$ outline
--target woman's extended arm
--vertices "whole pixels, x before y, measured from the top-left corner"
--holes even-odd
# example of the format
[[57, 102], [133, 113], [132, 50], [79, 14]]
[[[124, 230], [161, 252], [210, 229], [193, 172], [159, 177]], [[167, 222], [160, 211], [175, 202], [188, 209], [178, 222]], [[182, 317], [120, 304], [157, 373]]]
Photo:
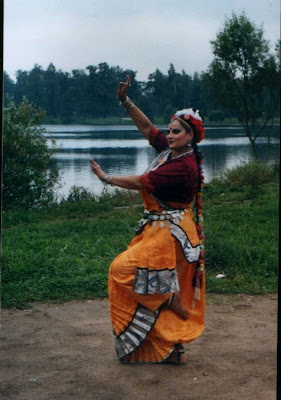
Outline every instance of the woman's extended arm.
[[129, 176], [113, 176], [105, 174], [105, 173], [98, 164], [95, 160], [91, 160], [91, 166], [92, 170], [97, 177], [102, 181], [105, 183], [109, 183], [115, 186], [122, 188], [134, 190], [141, 190], [143, 187], [141, 183], [140, 176], [135, 175]]
[[151, 128], [153, 124], [145, 114], [128, 98], [127, 94], [128, 88], [131, 83], [129, 74], [128, 76], [127, 74], [125, 82], [120, 82], [117, 91], [117, 96], [120, 101], [128, 112], [134, 123], [141, 133], [149, 140], [149, 135]]

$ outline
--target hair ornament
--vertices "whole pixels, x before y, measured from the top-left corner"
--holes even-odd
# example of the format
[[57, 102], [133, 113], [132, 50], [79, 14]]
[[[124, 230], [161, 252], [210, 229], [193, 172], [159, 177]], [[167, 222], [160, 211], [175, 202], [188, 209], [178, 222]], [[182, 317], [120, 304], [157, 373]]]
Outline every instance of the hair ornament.
[[204, 138], [205, 134], [205, 129], [203, 125], [204, 120], [199, 110], [194, 108], [190, 108], [186, 109], [183, 109], [176, 112], [171, 118], [171, 120], [178, 119], [183, 122], [190, 124], [194, 131], [196, 137], [196, 141], [197, 143], [201, 142]]

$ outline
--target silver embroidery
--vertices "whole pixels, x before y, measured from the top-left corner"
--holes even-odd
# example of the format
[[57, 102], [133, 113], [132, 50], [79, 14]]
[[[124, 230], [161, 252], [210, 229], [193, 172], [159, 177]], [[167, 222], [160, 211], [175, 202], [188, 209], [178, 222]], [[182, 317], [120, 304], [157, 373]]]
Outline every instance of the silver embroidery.
[[140, 305], [137, 310], [137, 311], [129, 325], [122, 334], [115, 338], [115, 345], [116, 349], [119, 359], [121, 359], [136, 350], [136, 349], [145, 339], [148, 334], [152, 328], [159, 314], [159, 310], [152, 311]]
[[150, 270], [146, 268], [137, 268], [134, 283], [134, 292], [140, 294], [166, 294], [175, 292], [179, 290], [179, 286], [177, 274], [176, 269], [168, 270], [170, 269], [156, 270]]
[[200, 252], [200, 246], [192, 247], [192, 246], [186, 234], [182, 228], [175, 224], [170, 224], [170, 230], [172, 234], [180, 243], [185, 256], [188, 262], [191, 263], [198, 261], [199, 256]]
[[145, 226], [148, 222], [152, 223], [152, 227], [156, 227], [159, 220], [160, 222], [159, 224], [162, 229], [164, 227], [164, 223], [166, 223], [172, 235], [178, 240], [181, 245], [184, 254], [187, 261], [191, 263], [198, 261], [199, 256], [200, 252], [200, 245], [193, 247], [186, 233], [179, 225], [180, 220], [183, 220], [186, 209], [182, 210], [164, 210], [157, 212], [150, 212], [147, 210], [144, 211], [144, 218], [140, 221], [138, 226], [139, 230], [137, 232], [142, 232]]

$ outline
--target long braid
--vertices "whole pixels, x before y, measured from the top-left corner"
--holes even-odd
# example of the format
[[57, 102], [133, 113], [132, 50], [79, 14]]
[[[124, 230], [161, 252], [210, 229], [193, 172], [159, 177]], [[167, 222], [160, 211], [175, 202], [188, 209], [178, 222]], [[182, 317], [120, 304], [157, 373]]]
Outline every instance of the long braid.
[[205, 266], [205, 259], [204, 240], [205, 238], [203, 230], [202, 195], [203, 197], [204, 177], [202, 169], [203, 157], [201, 153], [198, 149], [197, 144], [202, 141], [205, 135], [205, 129], [203, 126], [204, 119], [199, 110], [193, 108], [189, 108], [178, 111], [171, 117], [171, 121], [177, 119], [185, 129], [187, 133], [193, 132], [192, 145], [198, 167], [198, 185], [195, 199], [196, 215], [196, 227], [199, 239], [200, 251], [193, 282], [194, 292], [192, 307], [196, 306], [194, 300], [200, 300], [200, 290], [202, 283]]
[[202, 201], [203, 192], [204, 184], [204, 177], [202, 168], [203, 162], [203, 157], [197, 146], [195, 135], [192, 142], [193, 149], [195, 154], [198, 167], [198, 188], [195, 199], [196, 215], [196, 227], [200, 242], [200, 251], [199, 258], [197, 264], [196, 271], [193, 282], [194, 290], [194, 300], [200, 300], [200, 290], [202, 283], [202, 279], [205, 267], [205, 255], [204, 240], [205, 238], [203, 230], [203, 224]]

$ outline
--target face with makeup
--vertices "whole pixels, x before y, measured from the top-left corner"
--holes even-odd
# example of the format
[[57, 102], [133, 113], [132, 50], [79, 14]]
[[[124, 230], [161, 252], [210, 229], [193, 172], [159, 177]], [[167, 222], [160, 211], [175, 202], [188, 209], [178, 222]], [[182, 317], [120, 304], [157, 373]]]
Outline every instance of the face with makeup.
[[189, 133], [183, 126], [177, 119], [173, 119], [170, 123], [168, 127], [168, 133], [167, 138], [172, 154], [173, 157], [183, 154], [190, 150], [192, 150], [192, 147], [188, 147], [187, 144], [191, 144], [193, 136], [193, 133], [191, 129]]

